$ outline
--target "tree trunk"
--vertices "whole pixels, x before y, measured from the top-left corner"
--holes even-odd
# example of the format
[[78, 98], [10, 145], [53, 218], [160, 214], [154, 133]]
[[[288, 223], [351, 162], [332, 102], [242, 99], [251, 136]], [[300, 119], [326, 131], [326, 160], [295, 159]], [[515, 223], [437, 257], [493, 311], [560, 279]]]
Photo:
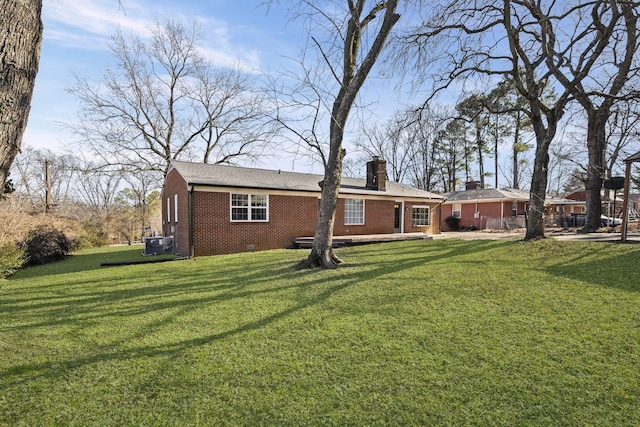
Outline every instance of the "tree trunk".
[[588, 115], [587, 136], [588, 161], [587, 178], [585, 185], [586, 207], [586, 219], [583, 231], [588, 232], [593, 232], [600, 228], [601, 222], [601, 191], [604, 177], [605, 165], [605, 154], [606, 144], [605, 127], [609, 112], [599, 108]]
[[38, 66], [43, 28], [41, 18], [42, 0], [0, 0], [0, 24], [3, 28], [0, 37], [0, 189], [4, 187], [10, 168], [16, 156], [20, 151], [23, 133], [26, 127]]
[[529, 205], [527, 219], [527, 227], [525, 240], [539, 239], [544, 237], [544, 204], [548, 179], [548, 170], [549, 158], [548, 149], [550, 140], [545, 140], [538, 144], [537, 143], [533, 172], [530, 193]]
[[[322, 185], [322, 192], [315, 234], [311, 252], [306, 260], [299, 265], [300, 268], [312, 268], [316, 267], [333, 268], [342, 261], [334, 253], [332, 247], [333, 228], [342, 172], [342, 163], [345, 153], [342, 145], [345, 128], [352, 106], [358, 93], [380, 53], [393, 27], [400, 17], [395, 11], [399, 0], [390, 0], [384, 4], [379, 4], [360, 22], [361, 15], [365, 4], [365, 0], [359, 0], [356, 5], [350, 3], [350, 17], [344, 38], [343, 63], [343, 71], [340, 89], [333, 103], [329, 133], [330, 150], [325, 169], [325, 175]], [[357, 67], [357, 60], [364, 28], [381, 8], [385, 9], [385, 14], [375, 39], [361, 64]]]
[[478, 168], [480, 184], [480, 187], [484, 189], [485, 187], [484, 159], [483, 158], [483, 142], [480, 135], [480, 130], [476, 127], [476, 141], [478, 153]]
[[518, 116], [516, 123], [514, 134], [513, 151], [513, 189], [519, 189], [519, 165], [518, 160], [519, 148], [520, 148], [518, 143], [520, 138], [520, 120]]
[[325, 177], [323, 181], [319, 183], [322, 187], [321, 197], [318, 216], [312, 249], [307, 259], [300, 264], [300, 268], [313, 268], [317, 267], [328, 268], [332, 268], [343, 261], [335, 254], [332, 247], [333, 233], [336, 209], [342, 172], [342, 161], [344, 157], [345, 151], [341, 148], [330, 150], [329, 158], [325, 173]]

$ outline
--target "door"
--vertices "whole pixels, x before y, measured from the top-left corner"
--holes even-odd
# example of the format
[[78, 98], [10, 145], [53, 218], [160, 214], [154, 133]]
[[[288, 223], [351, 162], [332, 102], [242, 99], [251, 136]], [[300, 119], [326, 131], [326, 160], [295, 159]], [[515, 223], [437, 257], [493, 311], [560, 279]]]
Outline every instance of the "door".
[[402, 205], [403, 207], [403, 202], [395, 202], [394, 207], [394, 232], [397, 233], [401, 233], [403, 232], [402, 221], [403, 212]]

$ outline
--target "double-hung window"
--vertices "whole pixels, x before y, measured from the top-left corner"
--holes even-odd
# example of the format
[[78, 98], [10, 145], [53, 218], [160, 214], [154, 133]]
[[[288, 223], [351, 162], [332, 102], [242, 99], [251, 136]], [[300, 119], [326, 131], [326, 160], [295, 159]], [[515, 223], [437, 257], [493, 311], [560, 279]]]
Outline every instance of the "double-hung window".
[[415, 226], [430, 226], [430, 206], [412, 206], [412, 224]]
[[245, 194], [231, 193], [231, 222], [268, 222], [268, 195]]
[[364, 225], [364, 199], [345, 199], [345, 204], [344, 221], [345, 225]]
[[452, 206], [452, 216], [459, 219], [461, 218], [461, 204], [459, 203], [453, 203]]

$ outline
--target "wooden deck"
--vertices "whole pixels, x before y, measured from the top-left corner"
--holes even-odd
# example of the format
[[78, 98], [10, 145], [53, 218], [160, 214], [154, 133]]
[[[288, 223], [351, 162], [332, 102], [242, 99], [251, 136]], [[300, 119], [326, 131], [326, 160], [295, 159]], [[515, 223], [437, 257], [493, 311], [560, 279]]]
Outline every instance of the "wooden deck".
[[[337, 247], [370, 243], [410, 240], [432, 240], [433, 236], [423, 233], [397, 233], [393, 234], [383, 234], [361, 235], [337, 236], [333, 236], [333, 248]], [[295, 246], [299, 248], [312, 248], [313, 237], [296, 237], [294, 241]]]

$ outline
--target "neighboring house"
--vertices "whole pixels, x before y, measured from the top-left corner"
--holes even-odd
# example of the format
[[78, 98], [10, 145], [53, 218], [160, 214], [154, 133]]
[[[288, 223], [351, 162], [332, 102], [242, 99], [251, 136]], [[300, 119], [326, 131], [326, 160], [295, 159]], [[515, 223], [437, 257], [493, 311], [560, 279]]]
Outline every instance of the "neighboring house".
[[[442, 205], [441, 228], [444, 232], [450, 230], [445, 221], [447, 217], [452, 216], [460, 219], [459, 226], [467, 228], [505, 230], [526, 227], [526, 212], [528, 208], [530, 192], [526, 190], [507, 188], [498, 189], [492, 188], [480, 188], [477, 180], [466, 184], [466, 190], [447, 193], [445, 194], [446, 200]], [[584, 212], [584, 202], [558, 198], [547, 197], [545, 204], [545, 223], [549, 226], [555, 225], [561, 218], [569, 216], [573, 213], [579, 213]]]
[[[612, 216], [619, 217], [623, 208], [624, 202], [623, 194], [619, 191], [617, 193], [613, 191], [604, 189], [601, 192], [601, 214], [605, 216]], [[580, 191], [576, 191], [566, 196], [567, 199], [577, 201], [582, 203], [582, 208], [581, 213], [585, 213], [586, 199], [586, 191], [582, 190]], [[630, 202], [630, 207], [634, 207], [631, 201]], [[631, 198], [634, 195], [630, 195]]]
[[[163, 189], [163, 236], [174, 236], [175, 253], [186, 256], [200, 256], [293, 247], [295, 238], [314, 236], [321, 191], [322, 175], [174, 161], [170, 166]], [[342, 178], [335, 218], [334, 235], [386, 234], [412, 232], [438, 234], [440, 221], [439, 206], [444, 197], [402, 184], [386, 181], [386, 161], [377, 158], [367, 164], [367, 179]]]
[[525, 224], [525, 214], [529, 199], [529, 191], [513, 189], [476, 188], [476, 181], [467, 183], [467, 189], [463, 191], [457, 191], [444, 194], [446, 200], [442, 206], [442, 214], [441, 229], [445, 231], [450, 230], [444, 221], [449, 215], [460, 219], [460, 227], [472, 227], [478, 229], [506, 229], [523, 228]]

